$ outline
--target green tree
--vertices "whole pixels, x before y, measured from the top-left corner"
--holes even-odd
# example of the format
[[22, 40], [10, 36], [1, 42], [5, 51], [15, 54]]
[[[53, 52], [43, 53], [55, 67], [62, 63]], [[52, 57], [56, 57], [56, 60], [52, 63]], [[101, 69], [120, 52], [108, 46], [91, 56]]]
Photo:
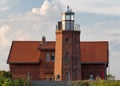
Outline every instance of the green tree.
[[4, 77], [1, 77], [0, 75], [0, 86], [2, 86], [2, 85], [4, 81]]
[[23, 86], [24, 82], [24, 80], [22, 79], [15, 79], [14, 82], [14, 86]]
[[4, 79], [4, 84], [3, 82], [2, 86], [14, 86], [14, 81], [9, 78], [5, 78], [7, 79]]
[[24, 82], [24, 80], [22, 79], [12, 79], [11, 77], [11, 73], [8, 71], [0, 71], [0, 86], [23, 86]]
[[8, 71], [0, 71], [0, 77], [9, 78], [11, 78], [11, 73]]
[[107, 75], [107, 80], [115, 80], [115, 76], [114, 76], [110, 74]]

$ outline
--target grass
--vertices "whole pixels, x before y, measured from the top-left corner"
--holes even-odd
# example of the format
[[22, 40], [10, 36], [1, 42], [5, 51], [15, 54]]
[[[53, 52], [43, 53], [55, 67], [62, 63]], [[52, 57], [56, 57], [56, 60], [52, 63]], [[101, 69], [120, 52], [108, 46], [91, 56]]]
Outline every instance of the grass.
[[118, 80], [86, 80], [82, 81], [73, 81], [72, 83], [73, 85], [71, 86], [120, 86], [120, 81]]

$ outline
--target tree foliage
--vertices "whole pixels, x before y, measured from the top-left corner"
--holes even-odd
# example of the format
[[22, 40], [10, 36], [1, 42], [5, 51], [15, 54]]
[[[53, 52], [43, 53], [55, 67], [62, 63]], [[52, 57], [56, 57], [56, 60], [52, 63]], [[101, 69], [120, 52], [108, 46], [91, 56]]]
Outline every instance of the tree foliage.
[[107, 75], [107, 80], [115, 80], [115, 76], [114, 76], [110, 74]]
[[23, 86], [24, 82], [24, 80], [22, 79], [12, 79], [11, 77], [11, 73], [8, 71], [0, 71], [0, 86]]

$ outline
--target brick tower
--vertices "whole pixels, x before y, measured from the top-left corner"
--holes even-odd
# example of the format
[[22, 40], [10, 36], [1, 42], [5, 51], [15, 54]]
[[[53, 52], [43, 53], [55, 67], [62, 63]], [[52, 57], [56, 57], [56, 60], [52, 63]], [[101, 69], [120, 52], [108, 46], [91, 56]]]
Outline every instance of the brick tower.
[[74, 22], [74, 11], [73, 13], [71, 9], [69, 9], [69, 7], [68, 5], [66, 12], [62, 13], [62, 21], [58, 22], [58, 25], [56, 27], [56, 38], [55, 55], [55, 66], [54, 70], [55, 80], [69, 80], [67, 79], [76, 80], [80, 80], [81, 78], [81, 73], [80, 56], [80, 34], [79, 25], [75, 25]]

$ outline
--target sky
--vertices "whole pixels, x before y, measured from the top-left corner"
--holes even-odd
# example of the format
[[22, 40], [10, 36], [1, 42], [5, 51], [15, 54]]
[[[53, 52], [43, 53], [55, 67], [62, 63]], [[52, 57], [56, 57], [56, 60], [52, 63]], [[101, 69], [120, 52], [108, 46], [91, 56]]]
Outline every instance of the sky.
[[42, 37], [42, 36], [46, 36], [47, 41], [51, 40], [55, 41], [55, 30], [57, 22], [61, 20], [61, 13], [65, 11], [66, 10], [66, 6], [69, 5], [71, 9], [75, 12], [75, 22], [80, 25], [81, 34], [80, 39], [82, 41], [108, 41], [109, 43], [109, 73], [110, 73], [115, 76], [115, 78], [120, 80], [120, 71], [119, 67], [120, 63], [120, 0], [0, 0], [0, 70], [9, 70], [9, 66], [6, 62], [8, 57], [11, 46], [12, 41], [40, 41]]

